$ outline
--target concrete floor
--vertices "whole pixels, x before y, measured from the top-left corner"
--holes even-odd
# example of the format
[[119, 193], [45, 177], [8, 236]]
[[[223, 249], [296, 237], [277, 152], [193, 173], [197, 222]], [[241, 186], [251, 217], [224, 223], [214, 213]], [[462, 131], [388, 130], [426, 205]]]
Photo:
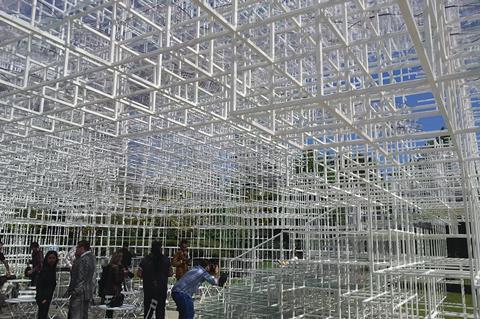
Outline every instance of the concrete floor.
[[178, 319], [178, 313], [177, 311], [173, 311], [167, 310], [166, 313], [166, 319]]
[[[15, 318], [28, 319], [32, 319], [36, 318], [35, 313], [31, 313], [38, 309], [34, 303], [28, 305], [28, 307], [23, 306], [19, 308], [18, 305], [5, 304], [0, 309], [0, 319], [10, 319]], [[171, 298], [168, 298], [166, 305], [166, 319], [178, 319], [178, 313], [176, 310], [176, 306], [174, 302]], [[51, 305], [49, 313], [50, 316], [55, 315], [54, 319], [67, 319], [63, 312], [67, 312], [68, 304], [64, 304], [66, 305], [61, 309], [64, 311], [60, 311], [58, 307]], [[89, 319], [103, 319], [104, 312], [100, 310], [94, 308], [90, 308], [89, 315]], [[95, 303], [96, 305], [100, 304], [99, 298], [96, 298]], [[24, 313], [25, 309], [29, 309], [28, 312], [30, 313]], [[143, 304], [139, 310], [139, 312], [143, 309]], [[143, 316], [138, 318], [140, 319], [144, 317]]]
[[[12, 316], [8, 308], [9, 307], [5, 307], [0, 309], [0, 319], [10, 319], [13, 317]], [[178, 319], [178, 312], [173, 310], [167, 310], [166, 313], [166, 319]], [[19, 314], [18, 318], [26, 319], [27, 318], [35, 318], [35, 316], [33, 315], [23, 314]], [[89, 319], [101, 319], [94, 317], [97, 315], [92, 313], [91, 315], [90, 313]], [[61, 316], [57, 315], [56, 317], [55, 315], [55, 319], [67, 319], [63, 316]], [[51, 309], [50, 315], [52, 315], [55, 310], [56, 309]]]

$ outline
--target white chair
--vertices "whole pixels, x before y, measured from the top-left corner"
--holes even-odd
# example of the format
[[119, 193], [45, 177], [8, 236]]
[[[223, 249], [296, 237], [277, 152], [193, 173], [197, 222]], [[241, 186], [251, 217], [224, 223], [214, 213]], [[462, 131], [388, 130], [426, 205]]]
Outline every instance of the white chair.
[[156, 299], [152, 299], [150, 305], [150, 307], [145, 318], [153, 318], [154, 313], [155, 315], [156, 308], [158, 304], [158, 301]]
[[53, 319], [58, 317], [61, 318], [67, 318], [68, 314], [68, 306], [70, 298], [67, 298], [60, 297], [56, 298], [53, 298], [50, 308], [53, 309], [54, 307], [57, 311], [53, 311], [53, 313], [49, 315], [50, 319]]

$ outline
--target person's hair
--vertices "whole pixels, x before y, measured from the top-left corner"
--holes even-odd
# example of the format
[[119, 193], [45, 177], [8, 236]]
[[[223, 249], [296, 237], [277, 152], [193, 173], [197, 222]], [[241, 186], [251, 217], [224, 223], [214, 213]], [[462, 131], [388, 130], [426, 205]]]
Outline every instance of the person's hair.
[[160, 269], [161, 259], [163, 254], [162, 253], [162, 246], [160, 242], [158, 241], [153, 241], [152, 243], [151, 250], [152, 258], [154, 269], [154, 271], [159, 271]]
[[84, 251], [89, 251], [91, 249], [89, 241], [85, 240], [82, 240], [78, 242], [77, 246], [80, 247], [82, 247], [86, 250]]
[[31, 249], [38, 248], [40, 247], [38, 243], [39, 242], [32, 242], [30, 245], [30, 247]]
[[112, 255], [112, 256], [109, 263], [111, 265], [119, 265], [121, 263], [122, 257], [122, 253], [120, 252], [114, 252]]
[[[43, 262], [43, 269], [47, 269], [47, 267], [53, 267], [55, 270], [59, 260], [58, 253], [55, 251], [48, 251], [45, 256]], [[51, 255], [55, 255], [56, 259], [55, 265], [51, 266], [48, 263], [48, 257]]]
[[151, 247], [151, 253], [154, 255], [158, 254], [157, 255], [162, 253], [162, 244], [158, 241], [153, 241]]
[[199, 265], [204, 268], [207, 268], [210, 264], [211, 266], [211, 262], [207, 259], [202, 259], [199, 261]]
[[122, 247], [124, 248], [128, 248], [129, 246], [129, 244], [128, 243], [124, 243]]
[[185, 239], [184, 239], [180, 241], [180, 246], [184, 245], [188, 245], [188, 241]]

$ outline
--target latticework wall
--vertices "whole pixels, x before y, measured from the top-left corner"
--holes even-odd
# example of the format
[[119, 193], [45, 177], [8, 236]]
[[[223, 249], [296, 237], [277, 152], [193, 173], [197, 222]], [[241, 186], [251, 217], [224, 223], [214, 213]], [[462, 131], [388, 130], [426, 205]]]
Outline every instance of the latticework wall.
[[[473, 0], [330, 0], [222, 1], [118, 0], [102, 1], [50, 0], [0, 0], [0, 230], [9, 261], [22, 271], [30, 241], [66, 250], [82, 237], [92, 241], [97, 256], [107, 255], [127, 242], [139, 254], [145, 253], [153, 239], [160, 239], [170, 256], [182, 238], [189, 240], [193, 257], [216, 258], [230, 273], [230, 284], [220, 304], [214, 300], [200, 308], [202, 316], [250, 318], [480, 318], [477, 303], [480, 244], [478, 173], [479, 158], [480, 4]], [[448, 238], [466, 238], [468, 258], [448, 257]], [[447, 290], [459, 286], [460, 299], [454, 301]], [[466, 223], [466, 234], [458, 233], [458, 222]]]

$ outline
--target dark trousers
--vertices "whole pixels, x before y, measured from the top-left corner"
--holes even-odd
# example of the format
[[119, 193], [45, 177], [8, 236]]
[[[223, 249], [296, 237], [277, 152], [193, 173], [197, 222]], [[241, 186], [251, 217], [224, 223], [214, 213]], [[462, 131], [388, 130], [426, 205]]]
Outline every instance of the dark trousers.
[[33, 272], [31, 275], [30, 280], [31, 278], [30, 286], [34, 287], [36, 286], [39, 274], [39, 272]]
[[155, 313], [156, 319], [164, 319], [165, 317], [165, 309], [167, 293], [166, 288], [165, 291], [149, 291], [145, 290], [144, 293], [144, 318], [149, 319], [153, 317], [153, 316], [152, 312], [148, 318], [147, 315], [150, 308], [150, 304], [152, 300], [153, 299], [157, 300], [157, 305]]
[[37, 318], [40, 319], [47, 319], [49, 318], [48, 315], [50, 303], [50, 301], [48, 301], [44, 304], [40, 303], [42, 302], [37, 301], [38, 309], [38, 313]]

